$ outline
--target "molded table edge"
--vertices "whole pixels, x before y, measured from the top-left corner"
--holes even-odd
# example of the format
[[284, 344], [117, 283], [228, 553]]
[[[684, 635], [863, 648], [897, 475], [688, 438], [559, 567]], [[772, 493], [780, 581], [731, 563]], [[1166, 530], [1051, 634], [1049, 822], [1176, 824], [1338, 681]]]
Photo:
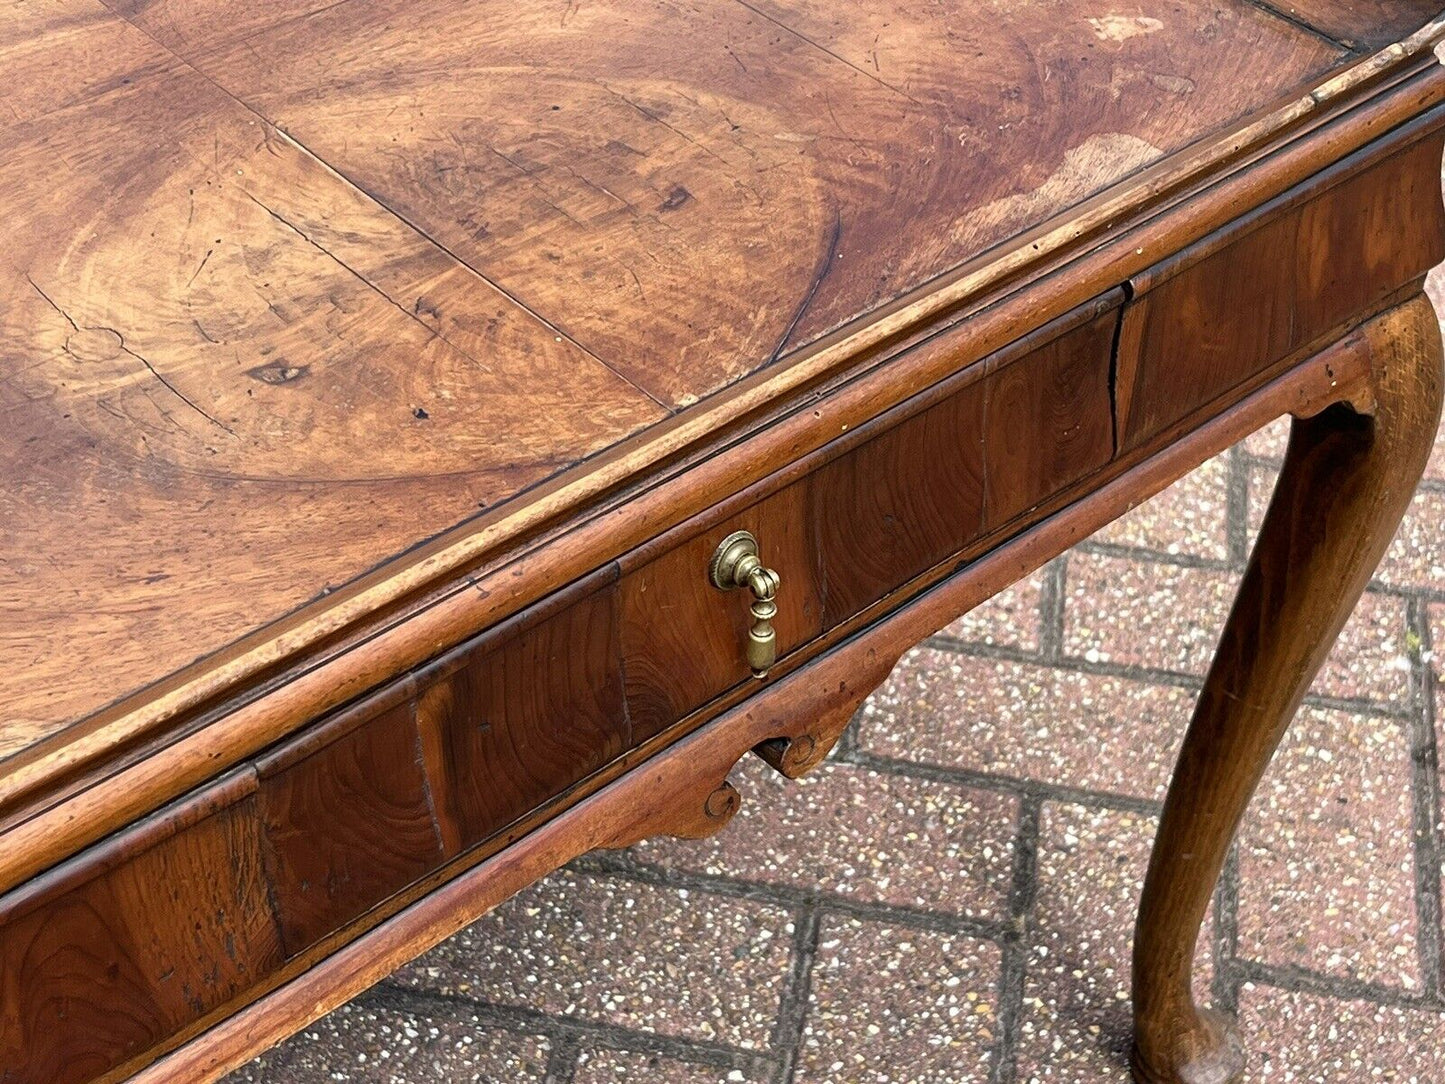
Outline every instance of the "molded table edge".
[[[46, 866], [66, 847], [81, 846], [228, 767], [286, 732], [408, 668], [387, 664], [411, 650], [434, 654], [462, 635], [485, 628], [633, 545], [616, 526], [630, 515], [656, 534], [701, 509], [687, 506], [708, 487], [670, 485], [686, 466], [708, 463], [748, 435], [744, 426], [779, 408], [791, 413], [786, 441], [793, 456], [836, 435], [832, 416], [810, 425], [797, 400], [852, 379], [893, 385], [900, 398], [916, 390], [878, 367], [899, 349], [968, 317], [978, 359], [1091, 296], [1113, 286], [1230, 218], [1236, 198], [1275, 193], [1445, 99], [1445, 74], [1428, 54], [1445, 34], [1445, 16], [1404, 42], [1382, 50], [1222, 139], [1182, 152], [1096, 198], [1038, 234], [1024, 234], [1007, 253], [990, 256], [856, 329], [830, 337], [777, 370], [765, 371], [539, 489], [529, 503], [457, 530], [418, 553], [391, 563], [373, 577], [214, 658], [99, 713], [0, 765], [0, 812], [9, 830], [48, 810], [47, 852], [9, 846], [0, 858], [0, 889]], [[219, 721], [227, 724], [226, 748], [188, 749], [160, 779], [116, 797], [85, 790], [95, 772]], [[610, 494], [618, 502], [569, 523], [563, 517]], [[1096, 238], [1093, 234], [1133, 213], [1123, 237]], [[780, 449], [778, 432], [762, 432], [759, 441]], [[1361, 122], [1329, 124], [1352, 109]], [[474, 570], [489, 557], [499, 562], [479, 576]]]

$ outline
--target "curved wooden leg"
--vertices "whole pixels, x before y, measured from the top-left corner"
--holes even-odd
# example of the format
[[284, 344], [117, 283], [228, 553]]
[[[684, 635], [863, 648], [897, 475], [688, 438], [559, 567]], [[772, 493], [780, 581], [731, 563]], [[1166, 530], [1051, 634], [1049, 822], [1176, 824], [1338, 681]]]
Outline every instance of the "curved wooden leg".
[[1286, 727], [1399, 525], [1430, 452], [1441, 412], [1441, 345], [1436, 315], [1421, 295], [1384, 314], [1357, 332], [1361, 348], [1370, 351], [1377, 407], [1372, 418], [1337, 405], [1312, 418], [1295, 420], [1281, 476], [1180, 753], [1150, 861], [1136, 928], [1133, 981], [1136, 1038], [1131, 1067], [1139, 1084], [1225, 1084], [1241, 1078], [1244, 1051], [1231, 1022], [1194, 1004], [1191, 992], [1192, 961], [1199, 929], [1236, 827]]

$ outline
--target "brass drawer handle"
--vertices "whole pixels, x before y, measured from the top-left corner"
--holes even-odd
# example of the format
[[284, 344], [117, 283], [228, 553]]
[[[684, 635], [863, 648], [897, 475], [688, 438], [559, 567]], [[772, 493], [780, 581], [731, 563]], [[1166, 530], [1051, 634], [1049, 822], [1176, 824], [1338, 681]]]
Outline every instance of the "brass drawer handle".
[[728, 535], [719, 545], [710, 561], [709, 578], [713, 586], [723, 590], [748, 588], [754, 597], [750, 607], [753, 623], [748, 635], [746, 658], [755, 678], [764, 679], [776, 660], [776, 634], [772, 622], [777, 613], [775, 598], [780, 582], [779, 573], [762, 565], [756, 539], [746, 530]]

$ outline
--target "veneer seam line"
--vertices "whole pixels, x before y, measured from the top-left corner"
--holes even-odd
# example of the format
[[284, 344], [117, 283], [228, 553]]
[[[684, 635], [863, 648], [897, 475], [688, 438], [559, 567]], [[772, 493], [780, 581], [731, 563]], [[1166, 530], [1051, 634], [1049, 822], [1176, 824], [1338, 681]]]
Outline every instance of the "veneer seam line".
[[[243, 688], [255, 674], [301, 656], [319, 642], [357, 624], [361, 614], [373, 612], [436, 584], [499, 545], [504, 539], [556, 520], [590, 491], [614, 491], [643, 470], [634, 460], [640, 455], [663, 455], [669, 445], [655, 437], [650, 448], [606, 463], [590, 473], [557, 484], [557, 489], [494, 524], [483, 524], [433, 554], [321, 610], [287, 637], [291, 642], [280, 657], [275, 637], [246, 649], [223, 666], [180, 682], [165, 694], [102, 724], [107, 730], [121, 722], [127, 733], [151, 732], [162, 723]], [[979, 272], [945, 285], [896, 312], [884, 316], [834, 342], [824, 342], [820, 348], [724, 404], [720, 411], [741, 418], [758, 409], [761, 396], [799, 386], [837, 369], [845, 358], [856, 357], [902, 333], [899, 328], [917, 327], [977, 293], [997, 275]], [[1329, 101], [1425, 49], [1445, 28], [1443, 17], [1408, 41], [1377, 53], [1373, 66], [1369, 61], [1333, 78], [1237, 134], [1233, 143], [1252, 146], [1288, 131], [1309, 109], [1300, 103]], [[668, 434], [682, 451], [668, 452], [664, 458], [675, 458], [699, 442], [698, 430], [711, 420], [706, 413], [690, 415]], [[1078, 222], [1071, 220], [1053, 229], [1057, 247], [1076, 243]], [[68, 742], [66, 760], [89, 755]], [[19, 780], [19, 790], [29, 791], [33, 785]], [[1208, 174], [1192, 166], [1187, 175]], [[1037, 257], [1024, 254], [1024, 263], [1033, 264]], [[1007, 278], [1019, 269], [1006, 269], [999, 273]]]
[[1281, 9], [1267, 0], [1243, 0], [1243, 3], [1320, 39], [1350, 55], [1368, 55], [1368, 49], [1362, 49], [1359, 45], [1353, 46], [1335, 37], [1304, 19]]
[[[146, 28], [112, 6], [112, 0], [96, 0], [107, 10], [147, 38], [151, 43], [201, 78], [237, 106], [256, 118], [268, 130], [274, 132], [386, 216], [404, 225], [407, 229], [538, 323], [555, 336], [561, 337], [664, 411], [666, 416], [673, 416], [677, 409], [664, 403], [544, 316], [385, 203], [221, 83], [192, 59], [176, 51], [156, 37]], [[434, 334], [439, 334], [378, 285], [346, 264], [241, 186], [247, 197], [319, 250]], [[330, 10], [352, 0], [339, 0], [323, 10]]]

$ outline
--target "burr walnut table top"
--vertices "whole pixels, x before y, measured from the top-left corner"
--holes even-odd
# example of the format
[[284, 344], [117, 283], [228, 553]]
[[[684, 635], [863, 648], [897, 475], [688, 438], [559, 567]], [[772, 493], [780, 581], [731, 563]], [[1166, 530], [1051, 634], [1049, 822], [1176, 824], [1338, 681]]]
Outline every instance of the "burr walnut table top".
[[0, 756], [36, 755], [170, 696], [189, 703], [240, 683], [352, 619], [344, 604], [391, 604], [451, 542], [503, 550], [542, 521], [574, 513], [605, 488], [648, 475], [689, 424], [722, 425], [743, 393], [960, 275], [1014, 257], [1104, 194], [1296, 97], [1427, 20], [1433, 2], [1309, 0], [1280, 11], [1243, 0], [1145, 0], [1122, 13], [1077, 2], [824, 3], [813, 0], [503, 4], [461, 2], [235, 4], [229, 0], [18, 0], [0, 15], [0, 419]]
[[508, 4], [459, 0], [0, 0], [0, 1084], [212, 1080], [572, 856], [656, 834], [707, 835], [739, 807], [726, 773], [750, 750], [790, 777], [814, 768], [902, 652], [1269, 419], [1304, 418], [1180, 760], [1141, 910], [1136, 988], [1138, 1080], [1234, 1079], [1239, 1043], [1190, 999], [1189, 950], [1247, 793], [1393, 531], [1435, 433], [1441, 348], [1422, 280], [1444, 258], [1445, 22], [1431, 0], [1139, 0], [1121, 8], [1069, 0], [630, 0]]

